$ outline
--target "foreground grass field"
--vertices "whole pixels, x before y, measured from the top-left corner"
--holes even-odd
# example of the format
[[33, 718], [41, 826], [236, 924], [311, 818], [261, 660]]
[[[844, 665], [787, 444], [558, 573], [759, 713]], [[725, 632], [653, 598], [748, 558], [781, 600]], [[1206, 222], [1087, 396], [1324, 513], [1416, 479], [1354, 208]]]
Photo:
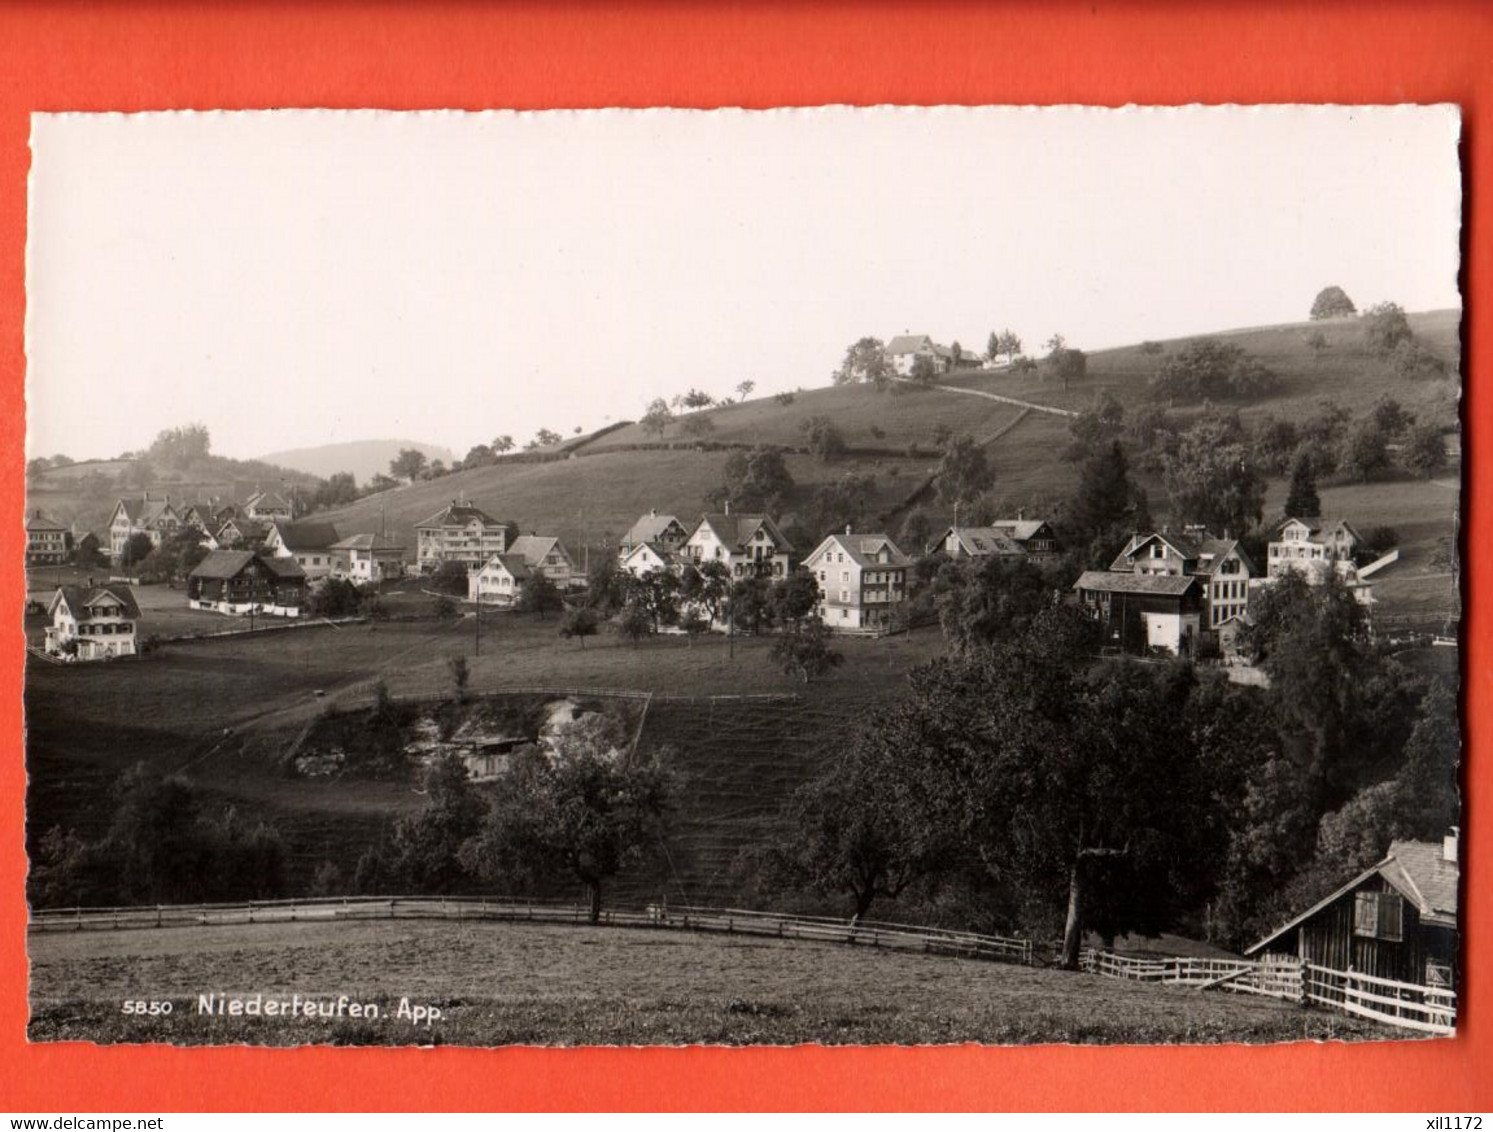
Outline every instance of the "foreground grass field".
[[[31, 935], [31, 1016], [28, 1034], [33, 1041], [301, 1044], [579, 1044], [1197, 1043], [1396, 1038], [1404, 1035], [1366, 1022], [1277, 1002], [952, 958], [797, 942], [661, 931], [558, 926], [403, 922], [384, 924], [309, 924]], [[379, 1003], [384, 1017], [377, 1021], [222, 1018], [195, 1014], [198, 995], [209, 993], [327, 998]], [[443, 1018], [426, 1028], [392, 1017], [401, 998], [440, 1009]], [[169, 1018], [135, 1018], [121, 1013], [124, 999], [171, 1000]]]

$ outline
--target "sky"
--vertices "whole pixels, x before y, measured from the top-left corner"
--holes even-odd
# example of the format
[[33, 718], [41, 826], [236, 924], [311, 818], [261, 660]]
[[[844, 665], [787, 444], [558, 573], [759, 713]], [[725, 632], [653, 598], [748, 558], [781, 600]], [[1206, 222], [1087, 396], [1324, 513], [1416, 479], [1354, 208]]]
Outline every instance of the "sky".
[[1461, 195], [1454, 108], [908, 109], [733, 111], [151, 113], [33, 115], [27, 270], [28, 454], [102, 458], [146, 446], [160, 429], [196, 421], [209, 427], [216, 453], [239, 457], [337, 441], [399, 437], [466, 450], [506, 432], [523, 442], [543, 426], [566, 434], [640, 416], [649, 400], [698, 387], [720, 397], [750, 379], [757, 395], [826, 384], [852, 340], [914, 332], [982, 351], [991, 330], [1014, 329], [1032, 354], [1056, 331], [1084, 350], [1301, 319], [1321, 286], [1340, 284], [1361, 307], [1389, 299], [1412, 311], [1457, 307]]

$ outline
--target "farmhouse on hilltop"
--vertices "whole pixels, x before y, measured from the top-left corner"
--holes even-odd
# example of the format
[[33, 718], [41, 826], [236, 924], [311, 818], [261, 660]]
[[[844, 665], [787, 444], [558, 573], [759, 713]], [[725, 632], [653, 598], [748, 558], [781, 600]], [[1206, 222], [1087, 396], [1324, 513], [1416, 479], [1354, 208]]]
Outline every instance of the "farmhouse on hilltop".
[[461, 563], [470, 571], [478, 570], [494, 556], [506, 553], [509, 547], [510, 529], [508, 524], [498, 522], [477, 507], [452, 500], [449, 505], [416, 525], [417, 545], [416, 565], [420, 573], [431, 573], [447, 560]]
[[892, 337], [886, 347], [886, 356], [897, 374], [906, 376], [911, 375], [916, 359], [921, 356], [930, 359], [937, 373], [946, 373], [952, 366], [952, 350], [935, 343], [928, 335], [916, 335], [905, 334]]
[[293, 558], [278, 557], [242, 550], [214, 550], [194, 568], [188, 578], [188, 603], [190, 608], [235, 615], [260, 614], [298, 618], [305, 603], [306, 591], [306, 575]]
[[1244, 952], [1248, 956], [1283, 953], [1331, 969], [1422, 985], [1454, 987], [1458, 939], [1458, 830], [1452, 829], [1440, 844], [1405, 840], [1392, 841], [1387, 856]]
[[44, 650], [53, 655], [75, 654], [80, 661], [98, 660], [135, 654], [138, 621], [140, 612], [132, 591], [126, 584], [109, 584], [92, 588], [69, 585], [58, 588], [47, 608], [53, 622], [45, 629]]
[[907, 574], [913, 563], [886, 534], [857, 534], [847, 528], [844, 534], [829, 535], [805, 560], [804, 565], [812, 574], [819, 586], [820, 600], [817, 612], [826, 627], [834, 631], [885, 630], [900, 621], [907, 599]]

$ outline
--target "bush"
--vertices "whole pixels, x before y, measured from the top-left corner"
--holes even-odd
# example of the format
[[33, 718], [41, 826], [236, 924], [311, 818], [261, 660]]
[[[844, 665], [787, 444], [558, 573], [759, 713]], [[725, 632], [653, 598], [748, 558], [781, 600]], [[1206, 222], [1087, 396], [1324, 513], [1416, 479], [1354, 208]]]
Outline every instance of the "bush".
[[460, 597], [466, 597], [468, 593], [468, 570], [462, 563], [453, 561], [444, 561], [430, 577], [430, 588], [439, 593]]
[[775, 401], [782, 406], [787, 406], [793, 404], [795, 400], [795, 394], [791, 391], [783, 391], [774, 395]]
[[1140, 351], [1145, 354], [1150, 355], [1159, 355], [1165, 353], [1165, 347], [1162, 343], [1152, 340], [1146, 340], [1140, 344]]
[[1376, 305], [1365, 312], [1364, 337], [1365, 345], [1372, 353], [1389, 356], [1403, 343], [1413, 340], [1413, 334], [1403, 309], [1393, 302], [1387, 302]]

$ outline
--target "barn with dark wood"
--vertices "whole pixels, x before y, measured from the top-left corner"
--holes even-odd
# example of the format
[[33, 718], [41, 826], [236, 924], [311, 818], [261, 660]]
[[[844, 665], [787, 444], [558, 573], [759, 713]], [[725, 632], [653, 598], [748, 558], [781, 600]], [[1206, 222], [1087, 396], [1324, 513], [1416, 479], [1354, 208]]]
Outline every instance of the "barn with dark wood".
[[1385, 858], [1245, 951], [1247, 957], [1287, 954], [1323, 967], [1421, 985], [1454, 987], [1458, 941], [1458, 888], [1457, 833], [1454, 829], [1441, 843], [1394, 841]]
[[249, 551], [217, 550], [209, 553], [190, 574], [188, 580], [188, 603], [190, 608], [240, 615], [255, 613], [276, 616], [299, 617], [307, 595], [305, 574], [293, 559], [256, 554]]

